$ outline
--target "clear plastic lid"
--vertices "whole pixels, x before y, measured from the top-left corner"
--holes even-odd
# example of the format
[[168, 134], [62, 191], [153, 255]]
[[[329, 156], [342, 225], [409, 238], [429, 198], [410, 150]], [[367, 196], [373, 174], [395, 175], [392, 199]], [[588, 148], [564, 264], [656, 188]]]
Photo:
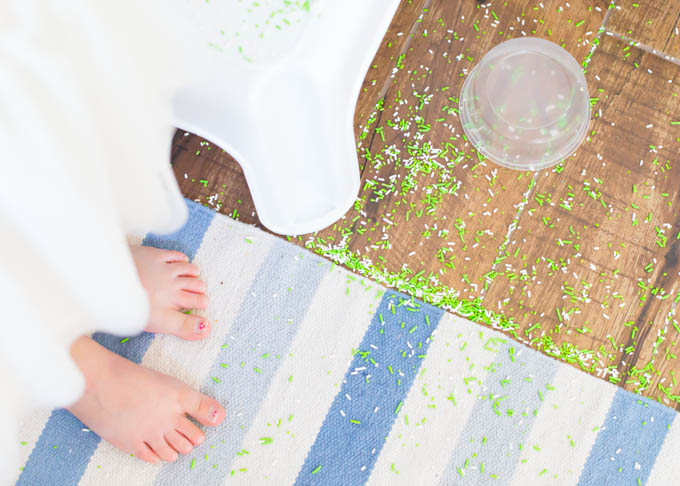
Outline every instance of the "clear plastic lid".
[[587, 132], [590, 119], [590, 105], [586, 81], [580, 65], [566, 50], [551, 42], [539, 38], [525, 37], [504, 42], [490, 50], [466, 78], [460, 97], [460, 111], [463, 128], [469, 140], [479, 152], [498, 164], [512, 169], [537, 170], [552, 166], [572, 154], [582, 142]]

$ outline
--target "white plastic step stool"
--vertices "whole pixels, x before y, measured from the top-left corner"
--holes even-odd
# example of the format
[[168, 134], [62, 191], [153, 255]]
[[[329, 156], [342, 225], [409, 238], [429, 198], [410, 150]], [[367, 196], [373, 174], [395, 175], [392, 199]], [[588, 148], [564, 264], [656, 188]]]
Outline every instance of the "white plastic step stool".
[[242, 166], [261, 222], [274, 233], [294, 235], [314, 232], [330, 225], [341, 217], [352, 205], [359, 190], [360, 178], [353, 124], [354, 110], [364, 77], [398, 6], [400, 0], [318, 0], [309, 2], [280, 0], [243, 2], [236, 0], [211, 0], [205, 4], [194, 1], [189, 6], [198, 29], [197, 34], [205, 37], [211, 65], [216, 68], [209, 77], [180, 89], [174, 101], [175, 121], [178, 127], [197, 134], [227, 150]]

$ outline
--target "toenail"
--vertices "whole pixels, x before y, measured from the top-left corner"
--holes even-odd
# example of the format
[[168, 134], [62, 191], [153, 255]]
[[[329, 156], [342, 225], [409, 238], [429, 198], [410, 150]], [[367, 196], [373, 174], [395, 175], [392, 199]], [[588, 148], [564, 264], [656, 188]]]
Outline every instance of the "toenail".
[[195, 333], [198, 334], [202, 334], [205, 332], [206, 326], [204, 322], [205, 321], [200, 321], [196, 324]]

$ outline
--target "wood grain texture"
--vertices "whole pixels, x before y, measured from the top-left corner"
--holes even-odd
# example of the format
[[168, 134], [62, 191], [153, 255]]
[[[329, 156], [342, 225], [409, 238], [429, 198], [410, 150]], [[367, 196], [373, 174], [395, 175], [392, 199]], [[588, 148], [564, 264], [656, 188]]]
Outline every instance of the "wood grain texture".
[[412, 39], [411, 33], [419, 28], [417, 20], [431, 0], [409, 0], [402, 1], [389, 27], [363, 82], [362, 90], [355, 109], [355, 134], [357, 138], [371, 114], [375, 111], [375, 106], [378, 100], [383, 97], [390, 84], [392, 70], [397, 59], [409, 46]]
[[[653, 356], [651, 347], [664, 327], [669, 336], [678, 333], [665, 318], [674, 306], [678, 288], [680, 241], [675, 238], [680, 230], [680, 178], [672, 165], [678, 149], [680, 130], [670, 123], [680, 108], [680, 67], [610, 37], [605, 36], [592, 58], [587, 76], [594, 104], [590, 136], [561, 172], [547, 171], [542, 173], [498, 271], [503, 274], [494, 281], [485, 298], [486, 305], [500, 309], [521, 323], [522, 336], [529, 342], [539, 335], [549, 335], [557, 346], [567, 343], [600, 351], [595, 367], [607, 376], [621, 377], [626, 388], [640, 388], [639, 380], [632, 381], [630, 373], [644, 367]], [[659, 378], [672, 367], [680, 369], [679, 362], [655, 363]], [[653, 396], [660, 396], [651, 386], [647, 391]]]
[[179, 130], [174, 135], [171, 157], [173, 169], [181, 190], [185, 197], [209, 206], [223, 213], [247, 223], [262, 226], [257, 217], [242, 169], [230, 155], [218, 147], [192, 134]]
[[[343, 252], [391, 277], [384, 283], [407, 286], [419, 297], [421, 291], [482, 300], [485, 306], [516, 322], [519, 339], [550, 352], [547, 342], [566, 355], [577, 349], [593, 350], [590, 372], [671, 404], [680, 403], [677, 390], [668, 388], [680, 366], [672, 356], [680, 353], [680, 331], [675, 314], [678, 290], [680, 180], [673, 159], [680, 145], [679, 114], [676, 65], [602, 33], [606, 13], [611, 12], [607, 23], [628, 9], [611, 10], [607, 0], [489, 2], [481, 6], [472, 1], [416, 0], [402, 3], [366, 77], [354, 116], [363, 184], [354, 207], [331, 228], [291, 240], [334, 255]], [[509, 171], [479, 157], [463, 136], [457, 114], [458, 96], [465, 76], [491, 47], [509, 38], [527, 35], [543, 37], [563, 45], [580, 62], [588, 60], [587, 75], [593, 107], [593, 118], [587, 142], [562, 166], [534, 174]], [[227, 153], [193, 135], [178, 131], [173, 144], [173, 166], [184, 195], [240, 220], [261, 227], [241, 169]]]
[[642, 43], [665, 54], [675, 57], [680, 59], [680, 0], [619, 0], [607, 24], [607, 29], [622, 35], [631, 40]]
[[[592, 47], [592, 41], [605, 15], [606, 5], [596, 8], [578, 4], [567, 10], [557, 2], [546, 2], [541, 9], [532, 2], [496, 3], [480, 7], [474, 2], [433, 2], [423, 17], [421, 29], [398, 64], [392, 84], [386, 93], [383, 109], [374, 128], [379, 137], [372, 136], [365, 159], [371, 159], [363, 173], [364, 189], [360, 194], [360, 224], [364, 225], [364, 234], [353, 234], [348, 243], [350, 250], [380, 263], [388, 271], [395, 273], [409, 269], [414, 276], [422, 272], [434, 286], [446, 286], [464, 298], [473, 299], [480, 295], [499, 249], [531, 184], [531, 175], [514, 172], [480, 159], [465, 139], [457, 116], [458, 96], [466, 75], [490, 48], [509, 38], [531, 35], [548, 38], [566, 46], [577, 59], [585, 59]], [[328, 232], [322, 232], [322, 237], [327, 240]], [[349, 231], [362, 228], [356, 224]]]

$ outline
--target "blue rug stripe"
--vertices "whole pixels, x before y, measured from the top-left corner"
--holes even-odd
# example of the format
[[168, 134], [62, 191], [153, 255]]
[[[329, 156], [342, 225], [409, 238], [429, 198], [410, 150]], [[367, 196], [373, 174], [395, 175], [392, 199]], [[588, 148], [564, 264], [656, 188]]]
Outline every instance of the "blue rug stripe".
[[600, 486], [630, 484], [645, 484], [650, 474], [669, 428], [676, 414], [672, 409], [619, 388], [614, 397], [609, 412], [592, 448], [579, 480], [579, 485], [595, 485]]
[[86, 426], [67, 411], [63, 409], [55, 409], [51, 414], [17, 482], [17, 486], [50, 486], [54, 485], [73, 486], [77, 485], [101, 439], [95, 433], [82, 431]]
[[151, 233], [147, 234], [143, 241], [142, 245], [173, 250], [180, 251], [186, 254], [190, 260], [194, 259], [195, 255], [202, 243], [205, 234], [208, 228], [211, 224], [216, 213], [215, 211], [189, 200], [185, 200], [188, 206], [189, 214], [187, 222], [181, 229], [174, 233], [165, 235], [158, 235]]
[[[443, 314], [442, 310], [415, 300], [419, 311], [412, 312], [404, 303], [411, 299], [389, 290], [383, 298], [344, 378], [340, 391], [335, 398], [296, 481], [295, 485], [354, 486], [366, 483], [392, 426], [415, 378], [429, 346], [431, 334], [436, 328]], [[351, 374], [357, 369], [363, 369], [359, 373]]]
[[530, 352], [510, 353], [508, 349], [517, 347], [510, 344], [501, 347], [493, 364], [489, 367], [487, 376], [483, 379], [485, 399], [473, 408], [441, 478], [440, 485], [463, 485], [508, 484], [513, 475], [523, 448], [536, 446], [527, 442], [536, 417], [551, 386], [550, 382], [554, 377], [560, 365], [559, 361], [545, 359], [541, 354]]
[[[196, 453], [181, 457], [174, 463], [164, 465], [155, 480], [155, 484], [161, 486], [183, 486], [190, 483], [206, 486], [223, 484], [242, 443], [267, 395], [270, 386], [293, 341], [315, 295], [324, 277], [329, 274], [329, 263], [312, 255], [293, 252], [288, 244], [277, 240], [261, 265], [241, 305], [220, 353], [214, 362], [201, 390], [224, 405], [228, 413], [224, 423], [217, 428], [206, 428], [206, 445]], [[196, 463], [192, 471], [191, 465], [194, 458]], [[216, 377], [220, 382], [215, 382], [212, 377]]]
[[[50, 416], [17, 482], [17, 486], [73, 486], [77, 485], [101, 439], [92, 432], [84, 432], [85, 425], [66, 410], [62, 409], [55, 409]], [[215, 212], [187, 200], [189, 210], [189, 218], [187, 224], [177, 232], [167, 235], [159, 235], [149, 234], [144, 240], [142, 245], [182, 251], [193, 259], [214, 216]], [[92, 336], [94, 340], [108, 349], [136, 363], [140, 363], [143, 357], [154, 338], [153, 334], [143, 332], [121, 344], [121, 337], [98, 332]]]

